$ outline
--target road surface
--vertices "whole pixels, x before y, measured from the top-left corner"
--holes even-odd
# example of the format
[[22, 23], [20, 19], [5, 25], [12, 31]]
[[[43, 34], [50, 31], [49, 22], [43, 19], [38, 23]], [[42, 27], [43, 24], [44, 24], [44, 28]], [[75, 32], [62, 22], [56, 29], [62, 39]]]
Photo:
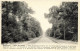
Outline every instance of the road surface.
[[36, 43], [34, 44], [43, 43], [47, 43], [52, 44], [50, 43], [57, 44], [62, 44], [60, 43], [67, 44], [65, 43], [70, 44], [77, 44], [77, 42], [75, 42], [67, 40], [63, 40], [50, 37], [49, 37], [45, 35], [42, 36], [38, 38], [35, 38], [35, 39], [29, 42], [30, 43]]
[[77, 42], [70, 41], [57, 39], [55, 38], [49, 37], [48, 38], [45, 34], [41, 36], [33, 39], [34, 40], [20, 42], [14, 43], [7, 43], [10, 44], [40, 44], [40, 43], [42, 44], [45, 43], [43, 44], [47, 43], [52, 44], [50, 43], [57, 44], [63, 43], [72, 44], [77, 44]]
[[31, 41], [30, 43], [55, 43], [46, 36], [43, 36], [39, 38], [39, 39]]

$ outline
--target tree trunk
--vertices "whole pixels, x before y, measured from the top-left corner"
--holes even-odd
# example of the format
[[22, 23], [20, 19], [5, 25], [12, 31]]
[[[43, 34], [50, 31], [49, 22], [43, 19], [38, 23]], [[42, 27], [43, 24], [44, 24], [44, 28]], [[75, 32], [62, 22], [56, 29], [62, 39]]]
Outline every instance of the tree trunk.
[[54, 32], [54, 39], [55, 37], [55, 30]]
[[65, 22], [64, 24], [64, 41], [65, 39]]

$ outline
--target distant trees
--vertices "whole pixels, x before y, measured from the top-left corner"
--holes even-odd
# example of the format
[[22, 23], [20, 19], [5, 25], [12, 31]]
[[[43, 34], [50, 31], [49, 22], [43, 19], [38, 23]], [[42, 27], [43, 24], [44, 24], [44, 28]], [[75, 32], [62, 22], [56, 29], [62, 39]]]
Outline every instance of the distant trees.
[[35, 19], [31, 16], [29, 15], [32, 14], [34, 11], [30, 8], [29, 8], [27, 4], [24, 2], [15, 1], [13, 2], [7, 1], [3, 1], [2, 4], [2, 43], [13, 42], [23, 41], [28, 40], [31, 38], [39, 37], [40, 36], [42, 31], [40, 25], [38, 21], [35, 20], [37, 19]]
[[52, 36], [51, 31], [52, 33], [52, 29], [50, 28], [46, 30], [47, 37], [48, 36], [52, 37], [50, 36]]
[[51, 32], [52, 37], [59, 38], [59, 39], [63, 39], [75, 41], [78, 41], [78, 2], [61, 2], [63, 3], [59, 6], [61, 7], [54, 6], [49, 9], [49, 14], [46, 14], [45, 12], [45, 17], [48, 18], [50, 23], [52, 23], [52, 34]]

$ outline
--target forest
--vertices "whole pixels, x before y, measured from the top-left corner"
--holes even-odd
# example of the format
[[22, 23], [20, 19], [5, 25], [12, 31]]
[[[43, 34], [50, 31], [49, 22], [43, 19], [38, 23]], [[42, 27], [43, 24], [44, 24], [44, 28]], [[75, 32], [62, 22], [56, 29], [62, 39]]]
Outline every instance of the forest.
[[2, 32], [1, 41], [2, 43], [17, 42], [24, 41], [28, 41], [34, 38], [41, 36], [42, 32], [42, 30], [40, 26], [40, 24], [35, 18], [30, 15], [34, 13], [34, 12], [28, 5], [27, 3], [19, 1], [3, 1], [2, 4]]
[[47, 36], [59, 39], [68, 40], [72, 41], [76, 41], [77, 43], [78, 39], [78, 2], [62, 2], [60, 6], [59, 7], [57, 6], [53, 6], [50, 8], [49, 9], [49, 13], [45, 13], [44, 16], [45, 14], [45, 18], [47, 18], [50, 24], [51, 23], [52, 24], [52, 28], [49, 28], [46, 32]]

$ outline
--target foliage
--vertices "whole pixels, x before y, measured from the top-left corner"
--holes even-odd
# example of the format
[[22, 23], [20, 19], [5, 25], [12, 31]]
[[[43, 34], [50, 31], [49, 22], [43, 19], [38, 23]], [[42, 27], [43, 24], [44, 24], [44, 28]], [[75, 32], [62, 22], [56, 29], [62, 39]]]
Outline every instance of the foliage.
[[47, 36], [53, 36], [51, 35], [52, 29], [50, 27], [49, 30], [48, 28], [46, 32]]
[[49, 19], [49, 22], [53, 24], [52, 29], [52, 37], [55, 37], [56, 38], [69, 40], [78, 41], [78, 2], [61, 2], [63, 3], [59, 6], [61, 7], [54, 6], [49, 9], [50, 13], [49, 11], [49, 14], [46, 14], [45, 12], [45, 17]]
[[42, 31], [41, 32], [41, 28], [40, 25], [38, 21], [35, 21], [37, 20], [33, 18], [30, 14], [32, 14], [34, 11], [30, 8], [28, 6], [25, 2], [13, 1], [15, 2], [3, 1], [2, 4], [2, 43], [12, 42], [25, 41], [30, 39], [31, 38], [39, 37], [40, 36]]

